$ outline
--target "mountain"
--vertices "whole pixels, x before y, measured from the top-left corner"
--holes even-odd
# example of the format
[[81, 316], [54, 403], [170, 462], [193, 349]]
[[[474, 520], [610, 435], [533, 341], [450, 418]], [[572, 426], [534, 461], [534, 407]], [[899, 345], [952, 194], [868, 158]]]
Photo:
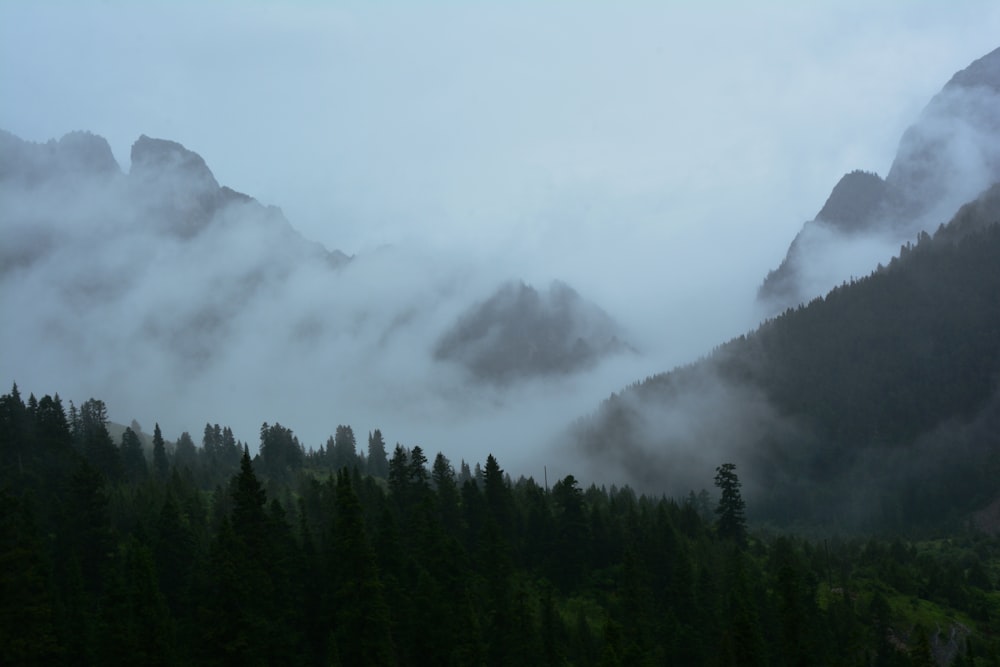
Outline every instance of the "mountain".
[[1000, 478], [1000, 254], [1000, 182], [965, 207], [932, 237], [925, 231], [886, 267], [762, 324], [756, 331], [728, 342], [697, 363], [646, 379], [607, 400], [594, 414], [574, 424], [569, 441], [606, 479], [621, 476], [641, 486], [683, 495], [722, 461], [735, 461], [746, 486], [752, 514], [782, 524], [802, 522], [845, 527], [901, 527], [963, 521], [998, 498], [996, 480]]
[[435, 359], [458, 362], [477, 378], [496, 383], [501, 383], [524, 377], [571, 373], [591, 367], [603, 357], [628, 350], [628, 346], [620, 340], [621, 333], [617, 324], [599, 307], [582, 299], [578, 293], [566, 284], [556, 281], [543, 293], [524, 283], [508, 283], [500, 287], [491, 297], [467, 310], [439, 341], [434, 350]]
[[119, 167], [106, 140], [88, 132], [70, 132], [60, 139], [41, 144], [26, 142], [6, 131], [0, 129], [0, 181], [7, 183], [15, 182], [24, 187], [35, 187], [45, 182], [56, 180], [64, 183], [72, 178], [88, 179], [120, 175]]
[[[98, 394], [122, 411], [118, 421], [159, 422], [168, 439], [209, 419], [229, 423], [242, 438], [256, 437], [260, 414], [291, 421], [297, 414], [307, 436], [321, 442], [334, 426], [321, 421], [332, 405], [347, 418], [385, 428], [389, 417], [439, 438], [443, 423], [455, 434], [454, 410], [478, 416], [463, 400], [489, 413], [511, 402], [494, 400], [510, 379], [540, 374], [565, 382], [617, 348], [617, 328], [604, 313], [563, 284], [541, 292], [527, 287], [496, 287], [510, 278], [471, 264], [464, 255], [446, 257], [418, 242], [384, 246], [352, 258], [302, 237], [279, 210], [219, 183], [203, 157], [177, 142], [142, 136], [132, 144], [127, 172], [118, 165], [105, 138], [79, 131], [57, 140], [37, 144], [0, 131], [0, 295], [2, 367], [7, 378], [29, 388], [58, 385], [79, 401]], [[147, 414], [153, 405], [170, 412]]]
[[852, 275], [862, 275], [889, 256], [884, 251], [915, 237], [921, 231], [931, 231], [952, 216], [958, 207], [1000, 179], [1000, 49], [994, 50], [954, 75], [925, 108], [916, 123], [905, 131], [886, 179], [859, 169], [843, 176], [816, 217], [806, 223], [791, 244], [781, 265], [767, 275], [759, 291], [758, 300], [771, 313], [779, 312], [821, 293]]

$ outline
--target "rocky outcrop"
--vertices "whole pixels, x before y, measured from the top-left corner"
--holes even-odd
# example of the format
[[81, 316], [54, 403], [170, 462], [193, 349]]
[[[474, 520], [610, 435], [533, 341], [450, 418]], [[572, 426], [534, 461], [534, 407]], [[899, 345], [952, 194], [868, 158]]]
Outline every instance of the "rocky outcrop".
[[793, 241], [780, 266], [769, 273], [759, 291], [758, 300], [772, 313], [818, 295], [819, 286], [808, 278], [812, 266], [827, 261], [824, 248], [835, 242], [876, 235], [896, 245], [910, 241], [921, 231], [931, 231], [950, 218], [962, 203], [975, 199], [981, 192], [1000, 179], [1000, 48], [959, 71], [930, 102], [917, 121], [903, 134], [894, 160], [884, 181], [874, 173], [855, 171], [843, 176], [816, 217], [807, 223]]
[[27, 142], [8, 132], [0, 130], [0, 183], [19, 187], [32, 188], [51, 182], [57, 182], [64, 187], [69, 181], [80, 180], [88, 181], [95, 178], [105, 178], [122, 174], [106, 140], [92, 133], [79, 131], [66, 134], [60, 139], [41, 143]]

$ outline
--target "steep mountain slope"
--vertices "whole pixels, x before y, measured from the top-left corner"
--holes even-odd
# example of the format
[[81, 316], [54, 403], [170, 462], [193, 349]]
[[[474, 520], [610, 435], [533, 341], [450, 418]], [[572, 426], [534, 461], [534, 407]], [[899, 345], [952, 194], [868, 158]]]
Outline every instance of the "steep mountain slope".
[[756, 516], [778, 521], [819, 521], [853, 525], [928, 523], [965, 516], [993, 500], [1000, 477], [1000, 207], [1000, 183], [961, 210], [933, 239], [925, 232], [890, 265], [766, 323], [753, 333], [729, 342], [698, 363], [647, 380], [607, 400], [596, 414], [574, 425], [572, 443], [602, 471], [620, 470], [641, 485], [680, 494], [724, 460], [733, 460], [741, 467]]
[[780, 266], [769, 273], [759, 291], [758, 299], [769, 312], [775, 313], [822, 293], [850, 275], [862, 275], [887, 258], [883, 251], [915, 237], [918, 232], [932, 230], [953, 215], [957, 208], [1000, 178], [1000, 49], [994, 50], [955, 75], [925, 108], [916, 123], [905, 131], [886, 179], [860, 170], [844, 175], [814, 220], [808, 221], [792, 243]]

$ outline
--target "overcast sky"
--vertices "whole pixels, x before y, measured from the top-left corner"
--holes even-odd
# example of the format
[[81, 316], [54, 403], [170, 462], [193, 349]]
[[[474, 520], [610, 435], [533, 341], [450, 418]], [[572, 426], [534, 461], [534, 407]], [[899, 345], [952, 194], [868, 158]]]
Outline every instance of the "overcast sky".
[[618, 222], [642, 234], [680, 238], [706, 229], [767, 238], [758, 248], [774, 259], [798, 224], [815, 213], [841, 173], [858, 166], [885, 174], [902, 130], [955, 70], [998, 46], [1000, 7], [995, 2], [781, 3], [301, 3], [215, 3], [0, 2], [0, 126], [28, 140], [42, 141], [82, 128], [105, 136], [126, 171], [130, 144], [142, 133], [179, 141], [202, 155], [221, 182], [281, 208], [305, 235], [350, 252], [413, 235], [506, 242], [527, 231], [582, 222], [554, 219], [568, 205], [590, 210], [604, 226], [622, 204], [643, 209], [643, 220]]
[[[23, 2], [4, 0], [0, 4], [0, 127], [31, 141], [44, 141], [81, 128], [105, 136], [126, 172], [130, 146], [140, 134], [176, 140], [203, 156], [219, 182], [281, 208], [302, 235], [351, 254], [410, 244], [447, 258], [460, 254], [505, 276], [544, 285], [553, 278], [564, 279], [624, 323], [641, 349], [663, 348], [643, 376], [689, 360], [754, 325], [753, 296], [767, 270], [776, 266], [802, 223], [816, 214], [841, 174], [858, 167], [886, 175], [901, 134], [953, 73], [1000, 45], [1000, 4], [994, 1], [775, 3], [321, 3], [217, 3]], [[624, 375], [591, 392], [597, 397], [618, 389]]]

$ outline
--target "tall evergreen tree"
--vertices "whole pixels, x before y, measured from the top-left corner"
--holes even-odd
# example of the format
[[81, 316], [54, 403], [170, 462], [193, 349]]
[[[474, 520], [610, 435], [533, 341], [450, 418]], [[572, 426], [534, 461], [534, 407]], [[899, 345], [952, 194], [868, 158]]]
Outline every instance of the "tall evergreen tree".
[[266, 541], [265, 511], [266, 499], [266, 492], [254, 472], [248, 449], [245, 448], [239, 471], [232, 484], [231, 495], [233, 503], [232, 523], [234, 532], [255, 557], [263, 557]]
[[720, 490], [721, 496], [716, 511], [718, 518], [717, 529], [720, 537], [731, 540], [739, 544], [744, 544], [746, 539], [745, 503], [741, 496], [740, 490], [741, 484], [735, 470], [735, 465], [731, 463], [724, 463], [716, 469], [715, 484]]
[[353, 430], [350, 426], [342, 425], [338, 425], [336, 429], [335, 435], [332, 443], [328, 443], [328, 455], [331, 460], [331, 464], [334, 469], [338, 470], [343, 467], [352, 468], [358, 464], [358, 456], [356, 446], [356, 439]]
[[338, 472], [336, 488], [336, 511], [334, 516], [332, 576], [335, 582], [335, 644], [337, 652], [337, 664], [352, 665], [390, 665], [395, 663], [389, 611], [385, 601], [374, 552], [368, 540], [363, 521], [361, 507], [347, 471]]
[[197, 449], [193, 440], [188, 432], [184, 430], [181, 434], [175, 444], [173, 459], [174, 468], [182, 471], [186, 469], [193, 473], [196, 471], [198, 455]]
[[292, 472], [301, 468], [303, 463], [305, 453], [297, 438], [291, 430], [278, 423], [269, 426], [265, 421], [260, 430], [260, 446], [259, 453], [263, 471], [270, 477], [276, 479], [284, 479]]
[[169, 464], [166, 453], [165, 444], [159, 425], [156, 423], [154, 428], [153, 441], [153, 467], [156, 477], [161, 480], [165, 480], [169, 471]]
[[368, 444], [367, 469], [368, 474], [377, 477], [388, 479], [389, 465], [385, 442], [380, 429], [375, 429], [374, 432], [369, 433]]
[[398, 442], [395, 447], [393, 455], [389, 463], [388, 480], [388, 484], [390, 492], [395, 502], [400, 509], [404, 506], [408, 497], [410, 477], [409, 462], [409, 457], [405, 449]]
[[131, 427], [127, 427], [123, 433], [120, 447], [123, 466], [126, 478], [134, 483], [144, 480], [148, 473], [146, 460], [141, 441], [136, 433]]
[[119, 481], [123, 475], [123, 467], [120, 452], [112, 440], [107, 428], [108, 417], [105, 402], [95, 399], [89, 399], [80, 407], [80, 431], [81, 445], [84, 456], [92, 466], [103, 474], [111, 481]]

